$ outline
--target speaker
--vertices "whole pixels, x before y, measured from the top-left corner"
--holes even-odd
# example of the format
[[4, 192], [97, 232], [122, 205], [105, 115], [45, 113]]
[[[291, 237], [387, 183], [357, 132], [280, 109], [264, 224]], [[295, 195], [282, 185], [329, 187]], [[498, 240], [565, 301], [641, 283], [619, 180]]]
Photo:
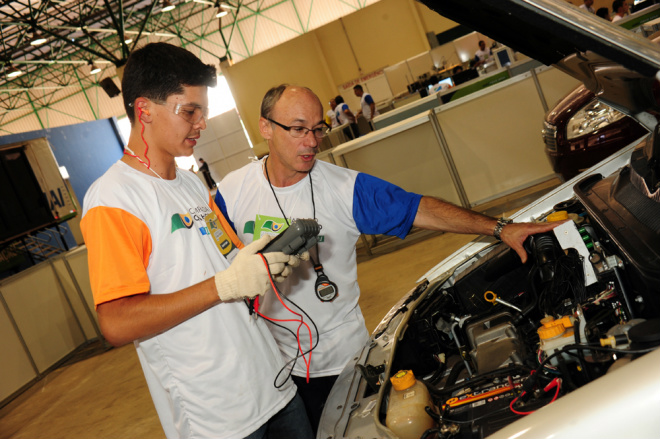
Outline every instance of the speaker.
[[99, 84], [110, 98], [116, 97], [117, 96], [121, 93], [119, 89], [115, 84], [111, 77], [107, 77], [102, 80], [101, 80]]

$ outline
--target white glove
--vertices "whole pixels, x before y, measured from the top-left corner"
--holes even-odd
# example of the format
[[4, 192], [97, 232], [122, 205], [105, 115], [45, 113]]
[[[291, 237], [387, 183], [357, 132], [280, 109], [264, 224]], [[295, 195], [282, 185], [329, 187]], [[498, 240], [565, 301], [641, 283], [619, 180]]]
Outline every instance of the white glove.
[[[223, 301], [246, 298], [252, 298], [258, 295], [264, 295], [270, 287], [268, 272], [262, 258], [257, 252], [264, 248], [271, 239], [271, 235], [265, 235], [258, 240], [248, 245], [239, 251], [229, 268], [215, 274], [215, 282], [219, 298]], [[281, 252], [274, 252], [265, 254], [271, 274], [275, 280], [282, 281], [292, 272], [291, 266], [296, 266], [300, 263], [297, 257], [286, 255]]]
[[[264, 254], [269, 258], [269, 266], [272, 274], [275, 281], [281, 283], [290, 275], [294, 268], [299, 266], [301, 260], [305, 260], [305, 261], [309, 258], [309, 254], [305, 251], [304, 254], [299, 256], [293, 255], [285, 255], [288, 259], [282, 268], [282, 264], [276, 263], [270, 264], [270, 257], [271, 253]], [[275, 274], [274, 269], [281, 270], [279, 274]], [[307, 255], [307, 259], [303, 259], [303, 255]]]

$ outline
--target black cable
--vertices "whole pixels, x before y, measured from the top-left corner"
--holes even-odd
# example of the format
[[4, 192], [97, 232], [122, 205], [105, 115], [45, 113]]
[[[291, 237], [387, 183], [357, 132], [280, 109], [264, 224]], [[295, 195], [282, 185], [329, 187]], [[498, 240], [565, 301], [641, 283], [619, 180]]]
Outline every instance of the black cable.
[[446, 381], [445, 388], [455, 385], [457, 379], [460, 373], [464, 370], [466, 366], [464, 361], [457, 361], [452, 368]]
[[577, 355], [569, 350], [576, 350], [581, 351], [586, 350], [590, 350], [614, 353], [631, 354], [645, 354], [658, 348], [656, 347], [635, 350], [601, 347], [598, 342], [594, 342], [593, 344], [589, 343], [581, 345], [566, 345], [544, 359], [535, 370], [536, 374], [552, 359], [564, 353], [572, 355]]
[[[276, 201], [278, 207], [287, 225], [291, 224], [289, 220], [283, 210], [270, 179], [268, 170], [267, 166], [268, 156], [264, 160], [264, 167], [268, 183], [271, 190]], [[313, 187], [313, 182], [310, 170], [307, 174], [309, 179], [310, 185], [311, 199], [313, 211], [312, 215], [313, 219], [317, 220], [316, 216], [315, 201]], [[320, 247], [318, 243], [315, 245], [316, 249], [317, 257], [315, 261], [311, 251], [309, 252], [309, 256], [312, 263], [314, 267], [319, 266], [320, 264]]]
[[[306, 316], [314, 328], [316, 336], [316, 340], [310, 349], [301, 353], [299, 349], [296, 352], [296, 356], [284, 365], [277, 374], [274, 380], [274, 387], [279, 389], [285, 384], [292, 374], [295, 364], [299, 358], [313, 351], [317, 347], [319, 340], [319, 334], [317, 326], [311, 317], [299, 306], [280, 291], [276, 284], [275, 280], [274, 280], [268, 264], [266, 262], [265, 266], [274, 288], [279, 296], [282, 297], [293, 305]], [[268, 319], [265, 319], [267, 322], [286, 330], [296, 339], [299, 337], [290, 329], [278, 323]], [[277, 380], [287, 367], [291, 363], [291, 368], [288, 374], [282, 383], [278, 385]]]
[[432, 376], [427, 379], [423, 381], [432, 385], [436, 385], [441, 379], [443, 376], [447, 366], [445, 361], [439, 361], [440, 363], [439, 367], [433, 372]]

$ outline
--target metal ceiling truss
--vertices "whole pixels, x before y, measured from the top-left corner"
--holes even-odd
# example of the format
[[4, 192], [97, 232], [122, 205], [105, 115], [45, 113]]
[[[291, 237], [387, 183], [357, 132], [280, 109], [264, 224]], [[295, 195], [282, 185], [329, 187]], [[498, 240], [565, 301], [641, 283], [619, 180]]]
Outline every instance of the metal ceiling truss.
[[[72, 123], [83, 120], [77, 110], [63, 111], [54, 107], [75, 96], [82, 99], [95, 119], [100, 117], [99, 103], [105, 98], [99, 91], [101, 79], [116, 76], [116, 68], [124, 65], [131, 51], [147, 42], [166, 41], [185, 47], [200, 57], [204, 62], [216, 64], [224, 57], [237, 61], [250, 57], [278, 38], [269, 35], [260, 35], [259, 29], [265, 22], [294, 37], [310, 30], [314, 11], [335, 8], [343, 15], [362, 8], [379, 0], [232, 0], [228, 1], [188, 0], [172, 1], [178, 7], [168, 12], [162, 12], [162, 0], [45, 0], [11, 0], [0, 3], [0, 132], [10, 133], [2, 126], [22, 118], [35, 117], [41, 128], [49, 128], [48, 111], [56, 111], [71, 117]], [[30, 45], [36, 34], [46, 37], [46, 43], [39, 45]], [[12, 78], [7, 75], [16, 67], [25, 72], [20, 76]], [[102, 70], [93, 76], [87, 68], [93, 64]], [[216, 19], [216, 13], [223, 9], [229, 14]]]

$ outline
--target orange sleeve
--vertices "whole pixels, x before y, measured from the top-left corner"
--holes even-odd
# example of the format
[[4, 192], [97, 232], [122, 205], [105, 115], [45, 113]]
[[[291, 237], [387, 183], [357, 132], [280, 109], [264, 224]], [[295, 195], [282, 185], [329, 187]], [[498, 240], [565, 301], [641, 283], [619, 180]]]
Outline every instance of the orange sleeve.
[[220, 222], [224, 231], [225, 231], [232, 242], [238, 249], [243, 249], [244, 245], [240, 240], [229, 223], [228, 222], [219, 208], [214, 201], [210, 193], [209, 194], [209, 206], [213, 211], [216, 215]]
[[81, 227], [88, 250], [88, 260], [90, 279], [95, 306], [113, 300], [138, 294], [147, 294], [150, 289], [150, 284], [146, 270], [152, 249], [152, 243], [149, 229], [141, 220], [121, 209], [101, 206], [93, 208], [87, 212], [81, 222]]

